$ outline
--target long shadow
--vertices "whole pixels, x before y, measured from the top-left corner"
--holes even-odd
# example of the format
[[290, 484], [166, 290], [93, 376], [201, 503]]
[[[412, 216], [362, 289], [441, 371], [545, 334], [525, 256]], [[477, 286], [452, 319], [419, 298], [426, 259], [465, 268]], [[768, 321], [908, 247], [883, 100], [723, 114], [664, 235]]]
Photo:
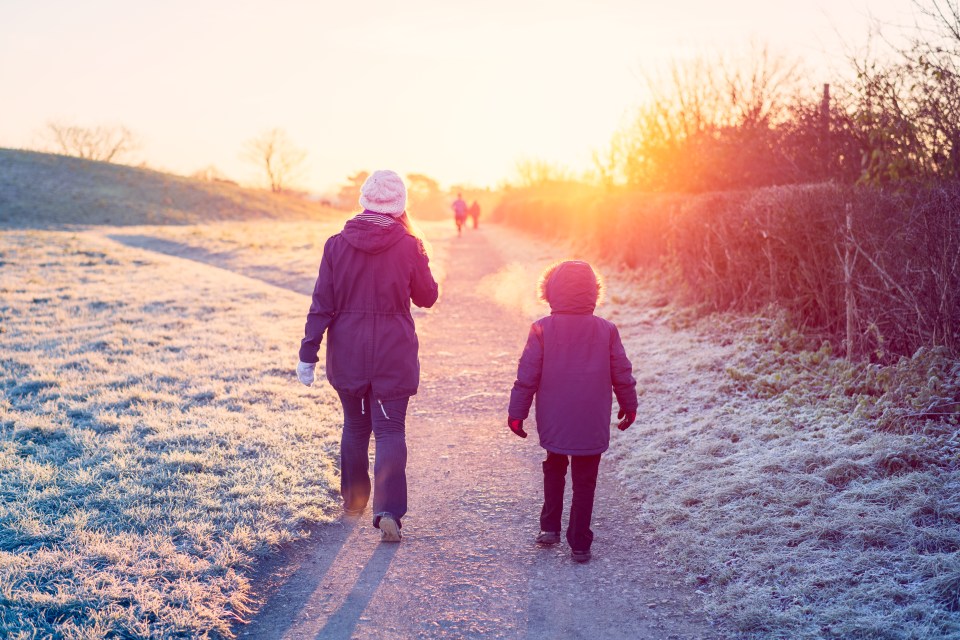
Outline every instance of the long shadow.
[[[360, 619], [390, 568], [393, 559], [400, 545], [378, 544], [373, 548], [363, 534], [363, 529], [357, 522], [348, 522], [338, 528], [325, 528], [323, 541], [304, 542], [283, 557], [275, 559], [273, 570], [279, 567], [286, 569], [287, 575], [281, 578], [281, 583], [263, 605], [259, 613], [245, 626], [235, 628], [239, 637], [260, 640], [281, 640], [287, 638], [351, 638]], [[261, 573], [270, 573], [270, 569], [262, 569]]]
[[238, 265], [231, 259], [233, 252], [214, 252], [203, 248], [174, 241], [141, 234], [108, 234], [108, 238], [129, 247], [142, 249], [198, 262], [261, 281], [274, 286], [290, 290], [300, 294], [308, 295], [312, 293], [316, 274], [299, 271], [291, 271], [274, 266]]
[[395, 544], [380, 544], [376, 549], [357, 579], [353, 588], [344, 600], [341, 606], [329, 617], [324, 625], [317, 633], [315, 637], [322, 640], [345, 638], [351, 638], [359, 620], [386, 574], [399, 547]]
[[[287, 552], [275, 556], [260, 566], [254, 578], [254, 583], [272, 580], [271, 575], [282, 569], [288, 573], [265, 602], [256, 616], [247, 625], [234, 628], [239, 636], [261, 640], [272, 638], [282, 638], [297, 621], [297, 614], [303, 610], [327, 574], [331, 571], [345, 544], [358, 527], [357, 521], [345, 521], [313, 530], [318, 536], [293, 543]], [[283, 608], [285, 615], [278, 621], [279, 616], [272, 613]]]

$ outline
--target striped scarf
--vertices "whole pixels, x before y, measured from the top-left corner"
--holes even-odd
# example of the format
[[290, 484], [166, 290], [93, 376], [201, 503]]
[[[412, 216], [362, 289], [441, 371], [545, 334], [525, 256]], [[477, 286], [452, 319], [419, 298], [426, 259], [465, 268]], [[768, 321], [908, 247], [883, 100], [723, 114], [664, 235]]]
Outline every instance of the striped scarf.
[[354, 217], [354, 220], [369, 222], [382, 227], [389, 227], [397, 222], [396, 218], [390, 215], [372, 211], [365, 210]]

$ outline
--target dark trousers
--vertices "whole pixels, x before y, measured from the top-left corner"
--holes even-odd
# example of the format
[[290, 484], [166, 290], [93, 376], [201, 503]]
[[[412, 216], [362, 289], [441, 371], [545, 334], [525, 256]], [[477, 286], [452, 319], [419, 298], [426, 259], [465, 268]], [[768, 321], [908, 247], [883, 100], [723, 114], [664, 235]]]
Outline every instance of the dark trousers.
[[547, 458], [542, 464], [544, 476], [544, 502], [540, 519], [540, 527], [542, 531], [560, 532], [562, 527], [563, 496], [568, 460], [570, 464], [573, 494], [568, 527], [566, 533], [567, 542], [573, 550], [588, 551], [593, 541], [593, 533], [590, 527], [599, 466], [601, 455], [581, 456], [570, 456], [547, 452]]
[[341, 442], [341, 495], [346, 509], [357, 511], [364, 509], [370, 497], [369, 459], [368, 455], [370, 436], [373, 432], [375, 443], [373, 502], [374, 526], [378, 526], [380, 517], [385, 514], [391, 514], [399, 524], [407, 509], [407, 487], [405, 469], [407, 458], [407, 450], [405, 440], [405, 418], [409, 397], [378, 403], [369, 391], [363, 399], [339, 393], [344, 415], [344, 425]]

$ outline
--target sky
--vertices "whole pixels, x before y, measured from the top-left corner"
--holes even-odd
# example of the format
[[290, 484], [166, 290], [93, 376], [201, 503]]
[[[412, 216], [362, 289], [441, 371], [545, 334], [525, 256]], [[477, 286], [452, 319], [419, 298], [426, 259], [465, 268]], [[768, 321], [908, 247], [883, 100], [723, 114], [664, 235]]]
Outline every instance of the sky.
[[140, 148], [128, 161], [187, 175], [212, 165], [227, 176], [248, 184], [260, 178], [255, 167], [241, 156], [245, 143], [268, 129], [281, 128], [307, 154], [298, 187], [325, 192], [358, 171], [390, 168], [401, 174], [424, 173], [444, 185], [494, 186], [515, 175], [518, 161], [544, 161], [577, 173], [590, 169], [593, 151], [601, 149], [645, 96], [645, 78], [677, 59], [744, 50], [752, 40], [802, 62], [813, 92], [825, 82], [839, 82], [847, 72], [843, 52], [865, 43], [872, 19], [887, 23], [910, 22], [912, 0], [725, 0], [489, 0], [463, 3], [450, 0], [365, 1], [169, 0], [154, 3], [123, 0], [0, 0], [0, 147], [40, 148], [49, 121], [88, 126], [126, 126], [138, 136]]

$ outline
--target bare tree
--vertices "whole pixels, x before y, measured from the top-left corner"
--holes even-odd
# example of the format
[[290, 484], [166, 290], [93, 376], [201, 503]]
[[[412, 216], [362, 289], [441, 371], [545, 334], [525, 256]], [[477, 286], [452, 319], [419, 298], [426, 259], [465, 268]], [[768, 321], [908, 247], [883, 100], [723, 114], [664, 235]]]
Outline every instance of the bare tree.
[[960, 178], [960, 4], [955, 0], [914, 0], [916, 24], [902, 29], [907, 44], [900, 46], [887, 42], [891, 50], [882, 58], [869, 52], [851, 60], [856, 72], [856, 80], [852, 92], [856, 97], [854, 120], [863, 149], [863, 171], [859, 181], [866, 184], [883, 184], [904, 181], [933, 181]]
[[243, 157], [257, 166], [264, 171], [271, 190], [276, 193], [282, 192], [301, 172], [306, 155], [306, 151], [295, 147], [283, 129], [276, 128], [265, 132], [246, 143], [243, 152]]
[[941, 178], [960, 179], [960, 3], [955, 0], [915, 0], [914, 5], [927, 22], [917, 26], [910, 49], [902, 53], [915, 86], [914, 115], [926, 144], [933, 171]]
[[139, 148], [139, 143], [135, 135], [124, 126], [106, 126], [86, 127], [54, 121], [47, 122], [46, 136], [55, 148], [63, 154], [97, 161], [112, 162]]
[[957, 53], [956, 47], [960, 45], [960, 4], [955, 0], [914, 0], [914, 6], [925, 16], [933, 20], [937, 37], [941, 38], [947, 42], [952, 44], [954, 48], [953, 53]]

